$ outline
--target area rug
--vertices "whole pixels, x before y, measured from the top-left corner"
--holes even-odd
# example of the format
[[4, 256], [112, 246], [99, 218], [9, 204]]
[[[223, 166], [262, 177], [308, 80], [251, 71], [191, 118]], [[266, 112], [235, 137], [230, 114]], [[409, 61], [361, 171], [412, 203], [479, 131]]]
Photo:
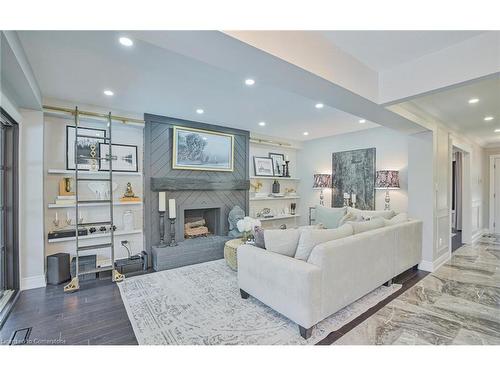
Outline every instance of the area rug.
[[245, 300], [240, 297], [236, 273], [230, 269], [223, 259], [190, 266], [153, 273], [129, 278], [118, 284], [124, 304], [138, 342], [142, 345], [217, 345], [230, 344], [253, 345], [294, 345], [315, 344], [332, 332], [340, 328], [399, 289], [402, 285], [382, 286], [314, 326], [312, 335], [307, 341], [300, 336], [297, 324], [271, 309], [253, 297]]

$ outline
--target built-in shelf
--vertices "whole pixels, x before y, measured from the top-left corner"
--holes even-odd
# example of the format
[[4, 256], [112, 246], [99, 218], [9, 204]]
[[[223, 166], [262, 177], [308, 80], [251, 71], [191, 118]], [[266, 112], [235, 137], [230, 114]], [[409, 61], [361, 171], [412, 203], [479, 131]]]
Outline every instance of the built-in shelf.
[[257, 179], [272, 180], [285, 180], [296, 181], [300, 181], [300, 179], [298, 178], [287, 177], [271, 176], [250, 176], [250, 179], [259, 180]]
[[281, 220], [282, 219], [289, 219], [299, 217], [301, 216], [298, 214], [294, 215], [283, 215], [277, 216], [270, 218], [258, 218], [258, 220], [263, 221]]
[[[72, 175], [76, 174], [74, 170], [58, 169], [48, 169], [47, 172], [49, 174], [55, 174]], [[94, 175], [96, 176], [109, 175], [109, 171], [79, 171], [79, 175]], [[127, 172], [113, 171], [113, 175], [120, 176], [142, 176], [142, 172]]]
[[[86, 240], [98, 238], [107, 237], [111, 235], [109, 232], [107, 233], [102, 233], [92, 234], [84, 236], [79, 236], [79, 240]], [[114, 236], [119, 236], [137, 234], [142, 234], [142, 229], [135, 229], [137, 230], [125, 231], [120, 231], [118, 230], [114, 232]], [[65, 242], [76, 241], [76, 237], [67, 237], [63, 238], [49, 239], [48, 242], [50, 243]]]
[[[50, 209], [63, 208], [74, 208], [76, 204], [60, 204], [50, 203], [52, 204], [48, 204], [48, 208]], [[83, 208], [97, 206], [109, 206], [109, 203], [90, 203], [86, 204], [84, 203], [79, 205], [79, 207]], [[142, 202], [126, 202], [116, 201], [118, 202], [113, 202], [113, 206], [130, 205], [141, 205], [144, 203]]]
[[263, 201], [282, 200], [289, 200], [300, 199], [300, 196], [295, 195], [297, 196], [293, 196], [275, 197], [261, 197], [263, 198], [256, 197], [252, 197], [248, 199], [251, 201]]

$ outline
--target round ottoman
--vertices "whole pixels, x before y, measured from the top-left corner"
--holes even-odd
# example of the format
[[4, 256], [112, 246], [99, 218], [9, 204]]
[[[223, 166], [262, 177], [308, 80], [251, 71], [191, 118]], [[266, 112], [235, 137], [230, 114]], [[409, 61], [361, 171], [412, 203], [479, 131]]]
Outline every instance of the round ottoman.
[[224, 248], [224, 257], [229, 267], [235, 271], [237, 271], [237, 248], [245, 242], [242, 239], [238, 238], [237, 239], [233, 239], [226, 242]]

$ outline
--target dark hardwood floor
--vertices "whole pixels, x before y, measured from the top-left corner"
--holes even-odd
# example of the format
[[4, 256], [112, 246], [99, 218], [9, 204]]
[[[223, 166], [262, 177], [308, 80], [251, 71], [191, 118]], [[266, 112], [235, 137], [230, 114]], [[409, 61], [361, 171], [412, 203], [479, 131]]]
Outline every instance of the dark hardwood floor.
[[[22, 291], [15, 306], [0, 332], [0, 344], [8, 344], [14, 332], [21, 329], [31, 328], [31, 333], [27, 344], [62, 345], [99, 345], [103, 344], [120, 345], [136, 345], [137, 343], [117, 286], [109, 280], [96, 280], [81, 283], [81, 288], [77, 293], [67, 294], [63, 293], [63, 285]], [[323, 345], [331, 344], [423, 278], [429, 273], [412, 269], [398, 276], [394, 281], [403, 285], [401, 289], [340, 329], [333, 332], [318, 344]]]

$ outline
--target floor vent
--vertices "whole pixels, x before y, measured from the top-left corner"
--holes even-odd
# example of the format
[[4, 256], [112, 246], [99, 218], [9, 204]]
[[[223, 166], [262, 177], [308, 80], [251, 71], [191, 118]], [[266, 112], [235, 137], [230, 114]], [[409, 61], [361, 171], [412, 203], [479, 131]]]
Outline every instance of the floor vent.
[[30, 328], [25, 328], [16, 330], [13, 334], [10, 340], [9, 345], [23, 345], [27, 344], [32, 330], [32, 327], [28, 327]]

